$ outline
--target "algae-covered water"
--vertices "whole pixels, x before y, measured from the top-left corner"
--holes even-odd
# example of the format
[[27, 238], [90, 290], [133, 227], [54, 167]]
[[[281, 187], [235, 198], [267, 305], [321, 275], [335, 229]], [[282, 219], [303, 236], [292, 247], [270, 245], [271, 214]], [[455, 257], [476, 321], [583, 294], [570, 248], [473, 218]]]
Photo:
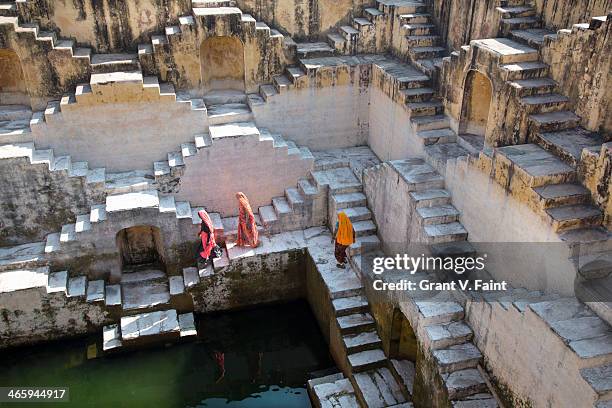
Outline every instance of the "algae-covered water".
[[63, 341], [2, 351], [0, 355], [0, 386], [41, 386], [70, 387], [70, 403], [5, 404], [6, 406], [79, 407], [221, 407], [286, 408], [311, 407], [305, 385], [309, 373], [333, 366], [328, 350], [313, 316], [305, 302], [262, 307], [256, 309], [217, 315], [197, 316], [199, 337], [198, 341], [120, 353], [87, 360], [87, 346], [102, 336]]

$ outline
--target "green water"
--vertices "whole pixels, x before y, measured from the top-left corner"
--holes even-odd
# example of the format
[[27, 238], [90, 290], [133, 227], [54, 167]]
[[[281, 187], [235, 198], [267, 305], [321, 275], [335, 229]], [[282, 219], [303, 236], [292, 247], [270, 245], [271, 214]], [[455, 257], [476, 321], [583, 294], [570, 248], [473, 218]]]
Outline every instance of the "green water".
[[[6, 406], [81, 407], [210, 407], [296, 408], [311, 407], [305, 386], [309, 372], [330, 368], [333, 364], [315, 320], [305, 301], [287, 304], [262, 307], [257, 309], [211, 316], [197, 315], [199, 338], [193, 342], [126, 352], [90, 360], [86, 358], [86, 346], [101, 336], [59, 342], [5, 351], [0, 354], [0, 386], [66, 386], [70, 388], [70, 403], [7, 404]], [[224, 376], [220, 362], [220, 356], [224, 357]]]

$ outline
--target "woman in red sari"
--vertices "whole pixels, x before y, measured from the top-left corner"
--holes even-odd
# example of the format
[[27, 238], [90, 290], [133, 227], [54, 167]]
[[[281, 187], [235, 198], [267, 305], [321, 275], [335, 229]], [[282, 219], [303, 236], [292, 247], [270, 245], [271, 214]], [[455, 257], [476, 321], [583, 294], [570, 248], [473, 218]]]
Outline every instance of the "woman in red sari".
[[198, 215], [202, 221], [200, 230], [199, 234], [201, 242], [200, 242], [198, 254], [198, 263], [203, 261], [205, 267], [211, 256], [211, 252], [216, 246], [214, 231], [214, 226], [212, 221], [208, 213], [204, 210], [198, 211]]
[[239, 246], [245, 246], [256, 247], [259, 245], [258, 236], [258, 232], [254, 216], [249, 202], [246, 196], [241, 191], [236, 194], [239, 204], [239, 210], [237, 238], [236, 244]]

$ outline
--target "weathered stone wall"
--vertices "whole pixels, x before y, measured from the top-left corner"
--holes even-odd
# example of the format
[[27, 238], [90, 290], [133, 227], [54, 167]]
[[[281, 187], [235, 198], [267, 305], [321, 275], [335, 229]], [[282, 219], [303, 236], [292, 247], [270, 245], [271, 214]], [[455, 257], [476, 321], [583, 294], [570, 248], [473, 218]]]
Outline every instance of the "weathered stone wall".
[[34, 31], [23, 31], [17, 34], [13, 25], [9, 24], [0, 25], [0, 49], [12, 50], [19, 58], [29, 101], [25, 98], [22, 102], [26, 102], [36, 109], [44, 109], [48, 100], [57, 99], [66, 91], [73, 91], [75, 86], [79, 83], [86, 82], [89, 78], [90, 69], [88, 60], [84, 58], [73, 58], [70, 50], [62, 49], [54, 49], [49, 41], [37, 41], [34, 35]]
[[612, 138], [612, 115], [610, 115], [612, 96], [612, 86], [609, 79], [610, 75], [612, 56], [612, 13], [606, 22], [588, 29], [574, 29], [569, 32], [559, 32], [558, 37], [555, 41], [547, 40], [541, 50], [543, 61], [549, 65], [551, 77], [559, 83], [561, 93], [569, 97], [572, 102], [573, 109], [577, 115], [581, 117], [581, 125], [592, 131], [598, 131], [608, 139]]
[[453, 1], [435, 0], [429, 0], [432, 10], [432, 16], [437, 25], [439, 34], [448, 49], [457, 50], [463, 45], [468, 44], [471, 40], [485, 38], [496, 37], [499, 31], [501, 14], [495, 9], [499, 6], [499, 0], [457, 0]]
[[150, 35], [163, 32], [166, 26], [176, 22], [179, 16], [187, 14], [190, 9], [191, 0], [166, 1], [150, 0], [124, 1], [110, 0], [83, 0], [67, 1], [45, 0], [31, 0], [21, 7], [25, 16], [31, 21], [39, 21], [43, 27], [50, 29], [56, 29], [60, 32], [62, 37], [75, 38], [79, 44], [90, 46], [100, 52], [124, 52], [129, 50], [136, 51], [138, 44], [142, 42], [146, 43], [150, 42]]
[[0, 159], [0, 246], [6, 246], [38, 241], [43, 241], [46, 235], [61, 230], [62, 225], [74, 222], [77, 215], [88, 213], [91, 205], [102, 202], [104, 195], [104, 185], [88, 184], [85, 177], [70, 177], [67, 170], [50, 172], [48, 163], [36, 164], [31, 164], [29, 157]]
[[304, 250], [298, 249], [289, 251], [236, 259], [219, 273], [203, 278], [200, 283], [191, 290], [196, 312], [211, 312], [231, 310], [269, 303], [293, 300], [304, 298], [306, 285], [305, 279], [306, 265]]
[[185, 170], [176, 189], [176, 199], [183, 201], [188, 201], [193, 205], [204, 205], [208, 211], [220, 213], [224, 217], [238, 215], [238, 205], [235, 196], [237, 191], [245, 192], [255, 212], [261, 206], [270, 205], [272, 198], [284, 196], [286, 188], [296, 188], [299, 178], [307, 178], [313, 165], [313, 159], [303, 159], [300, 154], [289, 155], [286, 148], [274, 148], [271, 141], [261, 142], [257, 136], [230, 137], [215, 139], [210, 147], [198, 151], [198, 153], [185, 159]]
[[582, 378], [579, 370], [588, 364], [589, 359], [581, 359], [528, 307], [523, 314], [515, 307], [504, 308], [498, 303], [477, 302], [469, 304], [466, 310], [466, 319], [474, 332], [474, 342], [483, 354], [486, 368], [499, 391], [499, 395], [506, 406], [524, 407], [583, 406], [593, 406], [598, 397], [590, 386]]
[[409, 111], [406, 105], [398, 103], [389, 97], [383, 90], [376, 86], [372, 86], [370, 92], [369, 126], [368, 145], [381, 160], [392, 160], [420, 155], [423, 151], [423, 144], [417, 138], [412, 129]]
[[604, 143], [600, 149], [583, 149], [580, 163], [578, 169], [578, 174], [584, 186], [588, 188], [595, 203], [601, 208], [604, 213], [604, 218], [603, 225], [612, 226], [612, 143]]
[[[451, 193], [453, 205], [461, 212], [461, 222], [469, 233], [469, 240], [476, 243], [488, 243], [481, 248], [499, 248], [497, 254], [503, 255], [502, 245], [508, 245], [508, 256], [506, 264], [501, 257], [487, 263], [487, 270], [497, 281], [506, 280], [516, 287], [526, 287], [530, 289], [569, 295], [573, 294], [576, 270], [569, 260], [570, 253], [550, 224], [544, 220], [525, 203], [519, 201], [505, 190], [490, 176], [489, 170], [481, 168], [479, 163], [473, 159], [465, 159], [447, 163], [446, 176], [446, 189]], [[542, 244], [531, 246], [518, 244], [538, 242]], [[515, 255], [520, 248], [520, 256]]]
[[606, 15], [612, 8], [612, 0], [533, 0], [536, 11], [542, 18], [544, 25], [548, 28], [557, 30], [558, 29], [570, 28], [574, 24], [587, 22], [592, 17]]
[[111, 319], [102, 302], [92, 303], [86, 303], [82, 297], [76, 298], [68, 298], [64, 292], [59, 292], [47, 294], [44, 286], [0, 294], [0, 348], [28, 344], [96, 332], [104, 325], [110, 323]]
[[374, 6], [375, 2], [370, 0], [284, 0], [280, 1], [276, 0], [269, 1], [263, 0], [238, 0], [237, 3], [240, 8], [280, 30], [290, 35], [297, 40], [308, 38], [321, 40], [330, 29], [351, 23], [351, 17], [361, 15], [363, 7]]
[[197, 244], [197, 235], [199, 224], [193, 224], [191, 217], [178, 219], [175, 212], [160, 212], [158, 208], [137, 208], [133, 210], [107, 213], [107, 220], [97, 223], [92, 223], [91, 230], [76, 234], [76, 240], [61, 243], [59, 250], [50, 254], [51, 265], [54, 270], [68, 270], [71, 276], [86, 275], [90, 280], [103, 279], [113, 282], [119, 281], [122, 273], [122, 261], [120, 249], [117, 240], [117, 235], [121, 230], [137, 226], [145, 226], [157, 228], [160, 233], [163, 262], [167, 275], [180, 275], [184, 267], [193, 266], [194, 260], [194, 250]]
[[196, 134], [205, 132], [207, 125], [206, 111], [192, 110], [190, 102], [178, 103], [172, 97], [164, 98], [159, 93], [159, 88], [145, 89], [141, 80], [133, 83], [110, 83], [92, 87], [94, 92], [78, 99], [76, 103], [61, 106], [61, 112], [51, 115], [47, 115], [43, 124], [32, 129], [38, 148], [51, 148], [59, 155], [70, 155], [73, 161], [88, 161], [90, 168], [103, 167], [109, 172], [127, 171], [136, 169], [151, 170], [155, 161], [166, 160], [168, 152], [179, 151], [181, 143], [193, 142]]
[[257, 126], [267, 128], [273, 133], [277, 133], [301, 146], [306, 146], [312, 150], [322, 150], [336, 148], [357, 146], [366, 144], [369, 128], [368, 107], [368, 86], [361, 86], [356, 83], [329, 87], [313, 87], [301, 89], [296, 89], [276, 95], [264, 104], [252, 106]]

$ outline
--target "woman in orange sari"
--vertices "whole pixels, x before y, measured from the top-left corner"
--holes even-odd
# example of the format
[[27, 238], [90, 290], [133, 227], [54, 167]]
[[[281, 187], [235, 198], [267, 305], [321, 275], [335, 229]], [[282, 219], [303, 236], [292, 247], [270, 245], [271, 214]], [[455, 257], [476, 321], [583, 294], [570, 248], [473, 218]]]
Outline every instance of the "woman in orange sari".
[[240, 192], [236, 194], [239, 204], [239, 210], [237, 238], [236, 244], [239, 246], [245, 246], [256, 247], [259, 245], [258, 236], [258, 232], [254, 216], [249, 202], [244, 193]]
[[198, 254], [198, 265], [202, 264], [204, 268], [210, 260], [212, 250], [216, 247], [216, 243], [213, 223], [208, 213], [204, 210], [199, 210], [198, 215], [201, 220], [201, 225], [199, 234], [200, 240]]
[[335, 252], [334, 254], [337, 261], [337, 267], [343, 269], [345, 268], [347, 258], [346, 251], [349, 246], [355, 242], [355, 231], [349, 218], [343, 211], [338, 214], [338, 220], [335, 227]]

